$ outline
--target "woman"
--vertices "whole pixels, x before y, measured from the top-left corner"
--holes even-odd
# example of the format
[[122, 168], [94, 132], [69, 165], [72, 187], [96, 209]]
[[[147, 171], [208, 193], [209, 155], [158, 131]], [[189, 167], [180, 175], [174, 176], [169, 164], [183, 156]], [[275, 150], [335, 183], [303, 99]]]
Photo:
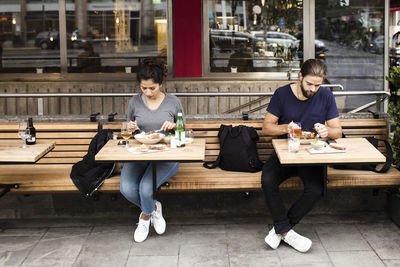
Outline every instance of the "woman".
[[[161, 129], [164, 131], [169, 131], [175, 129], [178, 110], [182, 110], [182, 104], [176, 96], [165, 93], [161, 91], [164, 75], [164, 65], [156, 63], [153, 59], [147, 58], [139, 67], [137, 74], [137, 79], [141, 89], [141, 93], [132, 97], [129, 103], [127, 118], [131, 125], [133, 130], [139, 129], [146, 132]], [[147, 237], [149, 232], [150, 222], [154, 227], [156, 232], [161, 235], [165, 232], [166, 227], [166, 223], [162, 215], [162, 207], [160, 202], [153, 199], [152, 180], [152, 163], [148, 162], [133, 162], [124, 164], [121, 174], [120, 191], [128, 200], [139, 207], [142, 211], [134, 235], [135, 242], [143, 242]], [[157, 188], [177, 172], [179, 166], [179, 162], [159, 162], [157, 165]]]

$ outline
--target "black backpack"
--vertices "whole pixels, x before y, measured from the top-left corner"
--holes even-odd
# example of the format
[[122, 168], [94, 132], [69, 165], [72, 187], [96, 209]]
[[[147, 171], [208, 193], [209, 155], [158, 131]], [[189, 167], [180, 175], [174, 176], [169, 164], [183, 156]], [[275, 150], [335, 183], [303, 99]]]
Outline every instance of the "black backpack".
[[259, 159], [256, 147], [256, 142], [259, 138], [259, 137], [256, 131], [253, 127], [249, 127], [242, 125], [232, 127], [232, 125], [221, 125], [219, 131], [218, 135], [220, 146], [220, 153], [216, 161], [209, 167], [209, 163], [204, 163], [203, 166], [210, 169], [219, 166], [221, 169], [230, 171], [257, 172], [262, 169], [262, 163]]
[[[393, 151], [391, 147], [391, 146], [387, 140], [379, 139], [374, 138], [376, 137], [366, 137], [367, 140], [376, 148], [378, 148], [378, 142], [380, 141], [384, 141], [386, 148], [386, 161], [382, 167], [383, 168], [377, 169], [377, 164], [361, 164], [357, 165], [351, 164], [346, 164], [332, 165], [330, 166], [334, 168], [337, 169], [360, 170], [368, 170], [373, 171], [377, 173], [383, 173], [387, 172], [390, 168], [393, 161]], [[342, 137], [345, 137], [343, 133]]]
[[100, 149], [112, 138], [113, 134], [111, 130], [100, 130], [94, 137], [91, 141], [88, 149], [88, 153], [83, 157], [83, 160], [78, 162], [73, 165], [70, 175], [70, 177], [77, 188], [87, 197], [91, 196], [99, 187], [103, 184], [104, 180], [110, 177], [115, 167], [115, 163], [100, 163], [95, 161], [95, 156]]

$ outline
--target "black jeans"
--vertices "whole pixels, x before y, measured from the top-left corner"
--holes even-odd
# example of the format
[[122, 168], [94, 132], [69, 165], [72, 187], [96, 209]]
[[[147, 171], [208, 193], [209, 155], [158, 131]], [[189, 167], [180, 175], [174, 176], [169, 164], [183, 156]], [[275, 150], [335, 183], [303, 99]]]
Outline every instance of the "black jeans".
[[[324, 168], [321, 166], [282, 166], [275, 152], [272, 155], [263, 167], [262, 174], [262, 186], [266, 202], [273, 219], [275, 231], [278, 235], [287, 232], [296, 224], [312, 209], [314, 205], [322, 196], [324, 190], [323, 179], [323, 174]], [[302, 195], [290, 208], [288, 212], [287, 212], [279, 192], [279, 185], [288, 178], [297, 175], [302, 179], [304, 186], [304, 190]]]

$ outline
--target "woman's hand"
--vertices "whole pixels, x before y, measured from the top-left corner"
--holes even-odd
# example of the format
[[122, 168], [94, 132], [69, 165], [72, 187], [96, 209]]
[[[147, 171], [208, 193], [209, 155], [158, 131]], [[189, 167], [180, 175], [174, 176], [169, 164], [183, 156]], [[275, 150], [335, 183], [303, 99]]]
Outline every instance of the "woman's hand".
[[165, 121], [162, 126], [161, 129], [161, 130], [167, 132], [165, 131], [169, 131], [175, 129], [176, 125], [174, 122], [166, 121]]
[[320, 123], [316, 123], [315, 125], [314, 123], [314, 127], [317, 132], [318, 133], [320, 137], [324, 138], [328, 137], [328, 129], [325, 125]]
[[132, 119], [129, 123], [129, 127], [130, 127], [133, 133], [135, 131], [140, 128], [137, 126], [137, 122], [136, 121], [132, 121]]

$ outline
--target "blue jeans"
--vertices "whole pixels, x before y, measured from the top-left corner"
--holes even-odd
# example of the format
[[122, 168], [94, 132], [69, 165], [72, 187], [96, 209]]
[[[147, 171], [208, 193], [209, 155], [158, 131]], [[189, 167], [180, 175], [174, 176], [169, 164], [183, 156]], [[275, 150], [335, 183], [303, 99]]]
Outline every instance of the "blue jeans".
[[[130, 162], [124, 164], [121, 174], [120, 191], [125, 198], [140, 208], [144, 214], [150, 215], [153, 212], [156, 200], [153, 199], [153, 190], [152, 163], [148, 162]], [[179, 167], [179, 162], [157, 162], [156, 168], [157, 172], [157, 188], [174, 175], [175, 175]]]

